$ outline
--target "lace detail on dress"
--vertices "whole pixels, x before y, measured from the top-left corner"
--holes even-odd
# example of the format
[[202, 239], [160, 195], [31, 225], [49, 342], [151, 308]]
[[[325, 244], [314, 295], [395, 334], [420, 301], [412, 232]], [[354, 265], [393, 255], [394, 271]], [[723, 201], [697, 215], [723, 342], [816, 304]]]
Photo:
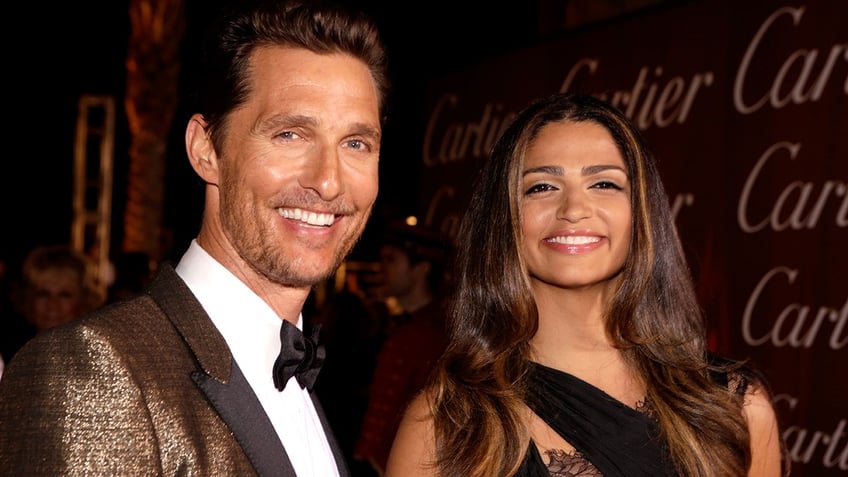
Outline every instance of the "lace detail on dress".
[[749, 384], [749, 380], [741, 373], [735, 372], [730, 372], [727, 377], [727, 389], [739, 395], [744, 395], [747, 390]]
[[603, 477], [599, 470], [584, 457], [583, 454], [576, 450], [572, 453], [569, 453], [564, 450], [550, 450], [545, 452], [549, 459], [549, 463], [547, 467], [551, 477]]
[[[582, 453], [576, 450], [570, 453], [561, 449], [544, 451], [550, 461], [547, 465], [547, 469], [551, 477], [603, 477], [602, 473], [589, 461], [585, 457]], [[644, 400], [638, 401], [635, 406], [635, 410], [655, 420], [655, 410], [650, 401], [647, 397]]]
[[654, 408], [651, 404], [647, 397], [645, 399], [637, 402], [635, 408], [636, 411], [641, 413], [647, 416], [656, 421], [656, 413]]

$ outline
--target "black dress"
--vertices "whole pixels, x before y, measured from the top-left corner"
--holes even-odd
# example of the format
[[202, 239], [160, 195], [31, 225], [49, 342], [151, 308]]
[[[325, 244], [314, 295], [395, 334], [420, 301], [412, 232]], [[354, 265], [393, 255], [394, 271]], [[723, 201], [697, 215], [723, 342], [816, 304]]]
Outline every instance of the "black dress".
[[531, 442], [526, 457], [516, 477], [578, 477], [600, 476], [607, 477], [672, 477], [677, 475], [668, 459], [665, 445], [659, 438], [658, 426], [649, 411], [633, 409], [593, 386], [567, 373], [532, 362], [526, 400], [529, 407], [577, 451], [567, 466], [553, 473], [546, 466], [535, 445]]

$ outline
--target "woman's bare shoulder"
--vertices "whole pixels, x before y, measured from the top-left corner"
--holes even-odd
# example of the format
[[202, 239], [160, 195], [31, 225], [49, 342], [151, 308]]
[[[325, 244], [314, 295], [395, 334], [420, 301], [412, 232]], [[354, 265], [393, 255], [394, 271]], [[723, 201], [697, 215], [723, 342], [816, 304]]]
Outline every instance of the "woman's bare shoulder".
[[431, 393], [426, 391], [417, 395], [406, 409], [394, 441], [388, 460], [385, 477], [413, 477], [436, 476], [436, 470], [433, 465], [435, 453], [435, 441], [432, 414], [430, 407], [431, 399]]
[[783, 475], [782, 470], [783, 457], [777, 417], [768, 391], [757, 383], [752, 383], [745, 392], [745, 404], [742, 410], [748, 423], [751, 441], [752, 463], [748, 477], [779, 477]]

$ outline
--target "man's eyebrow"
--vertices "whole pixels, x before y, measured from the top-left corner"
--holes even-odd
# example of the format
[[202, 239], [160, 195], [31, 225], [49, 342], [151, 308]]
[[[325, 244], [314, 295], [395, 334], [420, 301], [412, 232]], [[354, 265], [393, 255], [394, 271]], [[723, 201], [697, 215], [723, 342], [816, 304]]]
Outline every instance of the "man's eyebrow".
[[256, 129], [258, 131], [272, 131], [276, 129], [296, 125], [317, 126], [318, 122], [317, 119], [311, 116], [296, 114], [278, 114], [267, 118], [258, 123]]
[[370, 138], [376, 141], [380, 141], [382, 134], [380, 128], [378, 128], [366, 123], [356, 123], [351, 127], [354, 133]]
[[[276, 129], [301, 125], [302, 126], [317, 127], [319, 122], [315, 117], [307, 115], [297, 114], [280, 114], [269, 117], [257, 124], [256, 130], [260, 132], [268, 131], [272, 131]], [[356, 122], [351, 127], [352, 134], [357, 134], [379, 141], [382, 136], [381, 129], [367, 123], [361, 122]]]

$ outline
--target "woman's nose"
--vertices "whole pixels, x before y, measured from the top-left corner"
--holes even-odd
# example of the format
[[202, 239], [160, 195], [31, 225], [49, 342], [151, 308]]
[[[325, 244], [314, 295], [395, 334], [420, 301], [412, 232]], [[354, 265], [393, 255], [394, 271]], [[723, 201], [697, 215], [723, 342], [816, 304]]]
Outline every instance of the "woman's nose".
[[577, 222], [588, 217], [592, 211], [587, 197], [580, 191], [571, 191], [566, 193], [563, 201], [558, 211], [557, 218], [571, 222]]

